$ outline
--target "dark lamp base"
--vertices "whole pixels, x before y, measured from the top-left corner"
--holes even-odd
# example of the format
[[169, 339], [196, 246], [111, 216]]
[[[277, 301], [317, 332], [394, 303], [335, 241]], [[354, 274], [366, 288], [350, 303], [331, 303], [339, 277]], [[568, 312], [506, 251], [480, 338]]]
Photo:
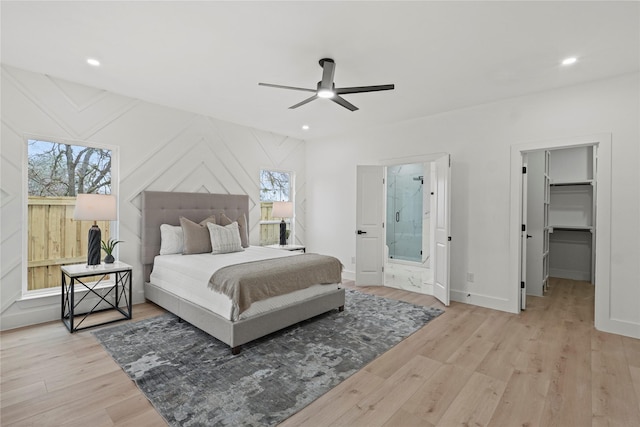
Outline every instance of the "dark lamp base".
[[88, 246], [87, 265], [97, 265], [101, 264], [100, 256], [101, 254], [101, 231], [98, 226], [94, 224], [89, 230], [88, 239]]
[[283, 246], [287, 244], [286, 233], [286, 224], [283, 219], [280, 224], [280, 245]]

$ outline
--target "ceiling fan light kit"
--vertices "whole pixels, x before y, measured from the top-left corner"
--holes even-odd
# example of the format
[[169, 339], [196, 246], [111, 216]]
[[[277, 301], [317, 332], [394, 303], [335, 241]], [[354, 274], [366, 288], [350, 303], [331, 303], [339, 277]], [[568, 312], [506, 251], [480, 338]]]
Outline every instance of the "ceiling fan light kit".
[[323, 70], [322, 79], [317, 85], [316, 89], [303, 88], [265, 83], [258, 83], [259, 85], [284, 89], [312, 92], [314, 95], [288, 108], [295, 109], [318, 98], [322, 98], [329, 99], [338, 104], [351, 111], [355, 111], [359, 109], [339, 95], [358, 93], [389, 90], [394, 90], [394, 84], [339, 88], [335, 88], [334, 78], [335, 68], [335, 63], [333, 59], [327, 58], [322, 58], [319, 63]]
[[333, 90], [327, 89], [319, 89], [317, 93], [317, 96], [321, 98], [332, 98], [335, 94]]

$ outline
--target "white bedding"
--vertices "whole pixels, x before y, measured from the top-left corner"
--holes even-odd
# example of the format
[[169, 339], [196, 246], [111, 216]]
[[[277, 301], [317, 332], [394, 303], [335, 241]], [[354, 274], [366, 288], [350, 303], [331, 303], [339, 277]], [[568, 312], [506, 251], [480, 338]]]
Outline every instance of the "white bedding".
[[231, 321], [248, 318], [295, 302], [300, 301], [337, 289], [339, 284], [323, 285], [317, 285], [288, 294], [278, 296], [254, 303], [237, 318], [232, 318], [232, 304], [230, 299], [225, 295], [215, 292], [208, 287], [209, 280], [215, 271], [228, 265], [265, 259], [300, 255], [299, 253], [256, 246], [250, 246], [243, 251], [225, 254], [161, 255], [155, 257], [153, 270], [151, 274], [151, 283], [182, 298], [207, 309]]

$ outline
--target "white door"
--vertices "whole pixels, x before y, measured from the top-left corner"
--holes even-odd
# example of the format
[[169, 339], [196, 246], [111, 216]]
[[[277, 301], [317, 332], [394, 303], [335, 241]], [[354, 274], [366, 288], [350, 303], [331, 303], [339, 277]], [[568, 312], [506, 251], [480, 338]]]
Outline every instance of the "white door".
[[543, 215], [543, 259], [542, 263], [543, 265], [542, 269], [543, 271], [542, 275], [543, 281], [543, 294], [548, 291], [549, 273], [549, 235], [550, 231], [549, 220], [550, 198], [550, 178], [549, 173], [550, 151], [545, 149], [544, 154], [544, 192]]
[[527, 230], [526, 235], [527, 239], [526, 252], [526, 288], [528, 296], [543, 296], [544, 281], [543, 276], [544, 252], [544, 217], [545, 189], [545, 152], [540, 150], [528, 152], [526, 165], [527, 171], [527, 211], [526, 226]]
[[449, 186], [450, 180], [450, 158], [448, 154], [434, 161], [435, 170], [435, 189], [433, 197], [435, 198], [435, 242], [434, 261], [433, 265], [434, 269], [434, 296], [439, 299], [442, 303], [448, 306], [450, 301], [449, 257], [450, 253], [450, 190]]
[[523, 168], [522, 179], [522, 190], [521, 227], [520, 245], [521, 247], [521, 260], [520, 291], [520, 309], [522, 310], [526, 309], [526, 288], [527, 266], [527, 228], [528, 190], [528, 183], [526, 170], [528, 161], [527, 154], [522, 154], [522, 161]]
[[383, 248], [384, 240], [383, 236], [384, 207], [383, 203], [384, 185], [384, 166], [364, 166], [358, 165], [357, 170], [356, 225], [356, 285], [383, 285]]

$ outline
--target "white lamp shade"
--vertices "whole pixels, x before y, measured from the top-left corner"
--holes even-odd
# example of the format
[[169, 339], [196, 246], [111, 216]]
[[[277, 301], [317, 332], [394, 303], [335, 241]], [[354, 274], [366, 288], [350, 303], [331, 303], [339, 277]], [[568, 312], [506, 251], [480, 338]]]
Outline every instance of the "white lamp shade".
[[283, 218], [289, 218], [293, 217], [293, 202], [273, 202], [272, 217]]
[[117, 218], [116, 197], [112, 195], [94, 194], [78, 194], [77, 196], [73, 220], [85, 220], [89, 221], [108, 220], [116, 220]]

